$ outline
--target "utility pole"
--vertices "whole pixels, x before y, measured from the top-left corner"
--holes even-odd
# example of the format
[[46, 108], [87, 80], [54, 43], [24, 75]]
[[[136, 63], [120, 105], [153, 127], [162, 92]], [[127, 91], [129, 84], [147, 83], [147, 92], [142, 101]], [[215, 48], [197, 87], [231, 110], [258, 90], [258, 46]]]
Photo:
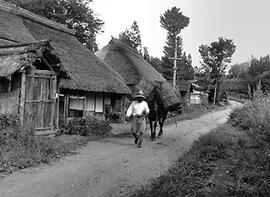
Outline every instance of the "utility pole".
[[173, 59], [172, 57], [168, 59], [172, 59], [174, 60], [173, 75], [173, 88], [176, 88], [176, 83], [177, 69], [177, 60], [179, 60], [182, 58], [178, 58], [177, 55], [177, 38], [175, 35], [175, 44], [174, 55]]

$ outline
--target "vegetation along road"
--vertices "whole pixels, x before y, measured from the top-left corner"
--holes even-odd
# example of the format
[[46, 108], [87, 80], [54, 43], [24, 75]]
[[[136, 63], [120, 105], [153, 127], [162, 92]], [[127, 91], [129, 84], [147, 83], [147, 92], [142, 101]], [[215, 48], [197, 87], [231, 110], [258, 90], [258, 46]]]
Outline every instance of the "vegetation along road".
[[68, 156], [50, 165], [44, 165], [19, 171], [5, 177], [0, 178], [0, 197], [37, 197], [64, 197], [113, 196], [125, 196], [135, 188], [140, 186], [140, 184], [145, 184], [152, 178], [156, 177], [169, 168], [173, 161], [186, 151], [198, 137], [214, 128], [219, 124], [226, 122], [228, 114], [234, 106], [240, 105], [237, 102], [231, 101], [231, 105], [226, 109], [219, 111], [209, 113], [199, 118], [178, 123], [177, 128], [175, 124], [165, 126], [164, 135], [161, 139], [151, 142], [147, 133], [144, 141], [142, 149], [135, 148], [132, 138], [123, 137], [119, 138], [114, 137], [94, 142], [90, 142], [87, 146], [79, 150], [79, 154]]

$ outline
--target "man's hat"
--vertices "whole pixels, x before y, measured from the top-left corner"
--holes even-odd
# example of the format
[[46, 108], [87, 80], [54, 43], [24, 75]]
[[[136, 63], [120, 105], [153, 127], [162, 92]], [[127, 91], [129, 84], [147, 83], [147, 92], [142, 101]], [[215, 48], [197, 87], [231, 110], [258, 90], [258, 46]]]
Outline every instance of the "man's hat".
[[140, 90], [135, 94], [135, 98], [144, 98], [145, 100], [145, 97], [142, 90]]

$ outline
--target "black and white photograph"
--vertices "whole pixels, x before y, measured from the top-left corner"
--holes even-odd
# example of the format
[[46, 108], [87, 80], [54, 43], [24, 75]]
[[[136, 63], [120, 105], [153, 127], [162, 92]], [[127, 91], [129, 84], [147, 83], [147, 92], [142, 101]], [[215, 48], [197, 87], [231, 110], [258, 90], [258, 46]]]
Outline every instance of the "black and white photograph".
[[0, 0], [0, 197], [270, 197], [270, 10], [270, 0], [60, 0]]

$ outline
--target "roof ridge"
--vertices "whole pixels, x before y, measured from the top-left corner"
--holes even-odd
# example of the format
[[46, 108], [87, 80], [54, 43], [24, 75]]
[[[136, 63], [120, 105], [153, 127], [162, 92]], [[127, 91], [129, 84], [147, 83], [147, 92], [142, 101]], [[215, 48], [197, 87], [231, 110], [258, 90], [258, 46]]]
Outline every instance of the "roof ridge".
[[119, 46], [120, 44], [120, 47], [124, 48], [128, 50], [135, 55], [136, 55], [141, 58], [143, 59], [143, 58], [137, 50], [129, 46], [125, 43], [123, 42], [119, 39], [113, 37], [111, 40], [112, 41]]
[[66, 25], [61, 24], [47, 18], [33, 13], [27, 10], [13, 4], [0, 0], [0, 11], [8, 12], [9, 13], [25, 18], [29, 19], [36, 22], [40, 23], [49, 27], [52, 28], [56, 29], [60, 31], [74, 35], [75, 34], [73, 30], [69, 29]]

